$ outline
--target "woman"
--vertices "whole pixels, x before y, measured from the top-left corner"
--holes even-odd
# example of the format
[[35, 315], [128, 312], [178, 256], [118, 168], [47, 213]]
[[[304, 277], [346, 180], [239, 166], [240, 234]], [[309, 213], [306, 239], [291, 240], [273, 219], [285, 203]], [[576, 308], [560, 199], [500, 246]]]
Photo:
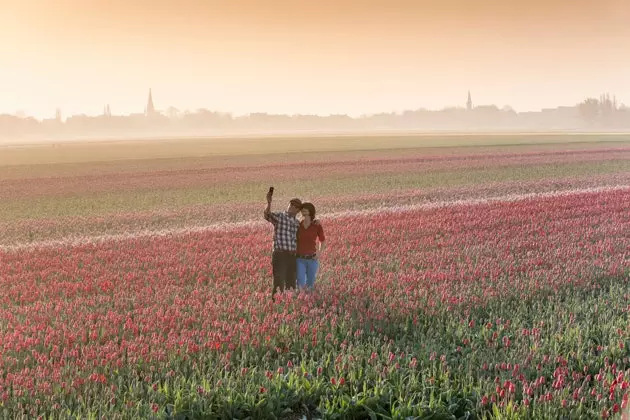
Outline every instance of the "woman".
[[323, 228], [320, 222], [315, 218], [316, 212], [314, 205], [308, 202], [302, 203], [301, 213], [303, 217], [298, 229], [297, 238], [297, 250], [296, 254], [297, 258], [297, 282], [298, 288], [312, 290], [314, 285], [319, 266], [319, 258], [322, 254], [324, 247], [325, 237]]

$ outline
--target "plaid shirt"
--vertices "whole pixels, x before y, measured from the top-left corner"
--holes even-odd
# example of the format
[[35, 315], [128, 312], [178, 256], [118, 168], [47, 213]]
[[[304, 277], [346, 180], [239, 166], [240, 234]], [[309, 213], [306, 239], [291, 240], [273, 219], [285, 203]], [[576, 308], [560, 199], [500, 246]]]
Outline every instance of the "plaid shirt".
[[297, 246], [297, 233], [299, 225], [299, 222], [295, 216], [291, 216], [286, 212], [271, 212], [264, 215], [265, 219], [274, 225], [274, 231], [273, 250], [294, 251], [295, 253]]

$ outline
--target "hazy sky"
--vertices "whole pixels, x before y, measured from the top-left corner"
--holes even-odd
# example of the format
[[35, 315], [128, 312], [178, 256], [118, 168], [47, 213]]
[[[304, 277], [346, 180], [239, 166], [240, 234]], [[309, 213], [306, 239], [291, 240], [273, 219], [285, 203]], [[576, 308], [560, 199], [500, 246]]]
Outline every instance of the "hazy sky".
[[61, 107], [64, 115], [77, 113], [98, 114], [108, 102], [114, 114], [143, 111], [150, 86], [158, 109], [172, 105], [182, 110], [202, 107], [239, 114], [253, 112], [358, 114], [463, 104], [470, 88], [475, 104], [509, 104], [518, 110], [532, 110], [560, 104], [573, 104], [604, 92], [616, 93], [620, 101], [630, 104], [630, 0], [152, 0], [0, 0], [0, 113], [22, 111], [38, 117], [54, 116], [55, 107]]

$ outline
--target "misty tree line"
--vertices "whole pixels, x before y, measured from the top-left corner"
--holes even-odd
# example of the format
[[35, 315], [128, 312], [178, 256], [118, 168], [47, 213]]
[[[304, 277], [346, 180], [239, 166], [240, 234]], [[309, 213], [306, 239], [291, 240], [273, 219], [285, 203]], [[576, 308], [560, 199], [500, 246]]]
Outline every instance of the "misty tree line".
[[599, 99], [595, 98], [587, 98], [577, 106], [581, 117], [587, 122], [591, 124], [598, 122], [613, 122], [617, 119], [621, 119], [625, 117], [628, 112], [628, 108], [622, 104], [620, 105], [614, 96], [611, 98], [610, 94], [602, 94]]
[[536, 112], [524, 112], [518, 113], [508, 106], [500, 108], [494, 105], [477, 106], [469, 110], [463, 107], [455, 107], [438, 110], [421, 109], [369, 115], [354, 118], [347, 115], [286, 115], [259, 113], [239, 116], [202, 109], [182, 112], [173, 107], [151, 114], [114, 115], [108, 104], [100, 116], [75, 115], [63, 120], [61, 110], [57, 109], [54, 118], [40, 120], [22, 115], [0, 115], [0, 138], [36, 137], [41, 136], [51, 137], [105, 135], [123, 135], [149, 133], [162, 133], [166, 135], [185, 134], [200, 134], [227, 131], [241, 131], [346, 130], [393, 129], [410, 130], [491, 130], [496, 129], [523, 130], [567, 129], [572, 130], [605, 129], [620, 130], [630, 128], [630, 108], [618, 103], [614, 96], [604, 94], [597, 98], [588, 98], [575, 106], [546, 109]]

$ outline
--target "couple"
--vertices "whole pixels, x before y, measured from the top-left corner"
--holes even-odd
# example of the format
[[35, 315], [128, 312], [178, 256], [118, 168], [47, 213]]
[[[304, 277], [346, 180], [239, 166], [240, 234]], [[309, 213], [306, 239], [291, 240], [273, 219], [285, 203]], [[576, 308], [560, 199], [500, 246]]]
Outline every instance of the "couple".
[[[273, 284], [272, 297], [278, 290], [293, 289], [297, 286], [301, 289], [312, 290], [319, 267], [319, 259], [324, 247], [325, 237], [322, 225], [315, 217], [315, 206], [311, 203], [302, 203], [300, 199], [295, 198], [290, 201], [287, 210], [283, 212], [271, 212], [273, 189], [271, 188], [267, 195], [267, 206], [264, 212], [264, 218], [274, 225], [272, 265], [273, 273]], [[301, 212], [303, 220], [299, 221], [296, 216]]]

